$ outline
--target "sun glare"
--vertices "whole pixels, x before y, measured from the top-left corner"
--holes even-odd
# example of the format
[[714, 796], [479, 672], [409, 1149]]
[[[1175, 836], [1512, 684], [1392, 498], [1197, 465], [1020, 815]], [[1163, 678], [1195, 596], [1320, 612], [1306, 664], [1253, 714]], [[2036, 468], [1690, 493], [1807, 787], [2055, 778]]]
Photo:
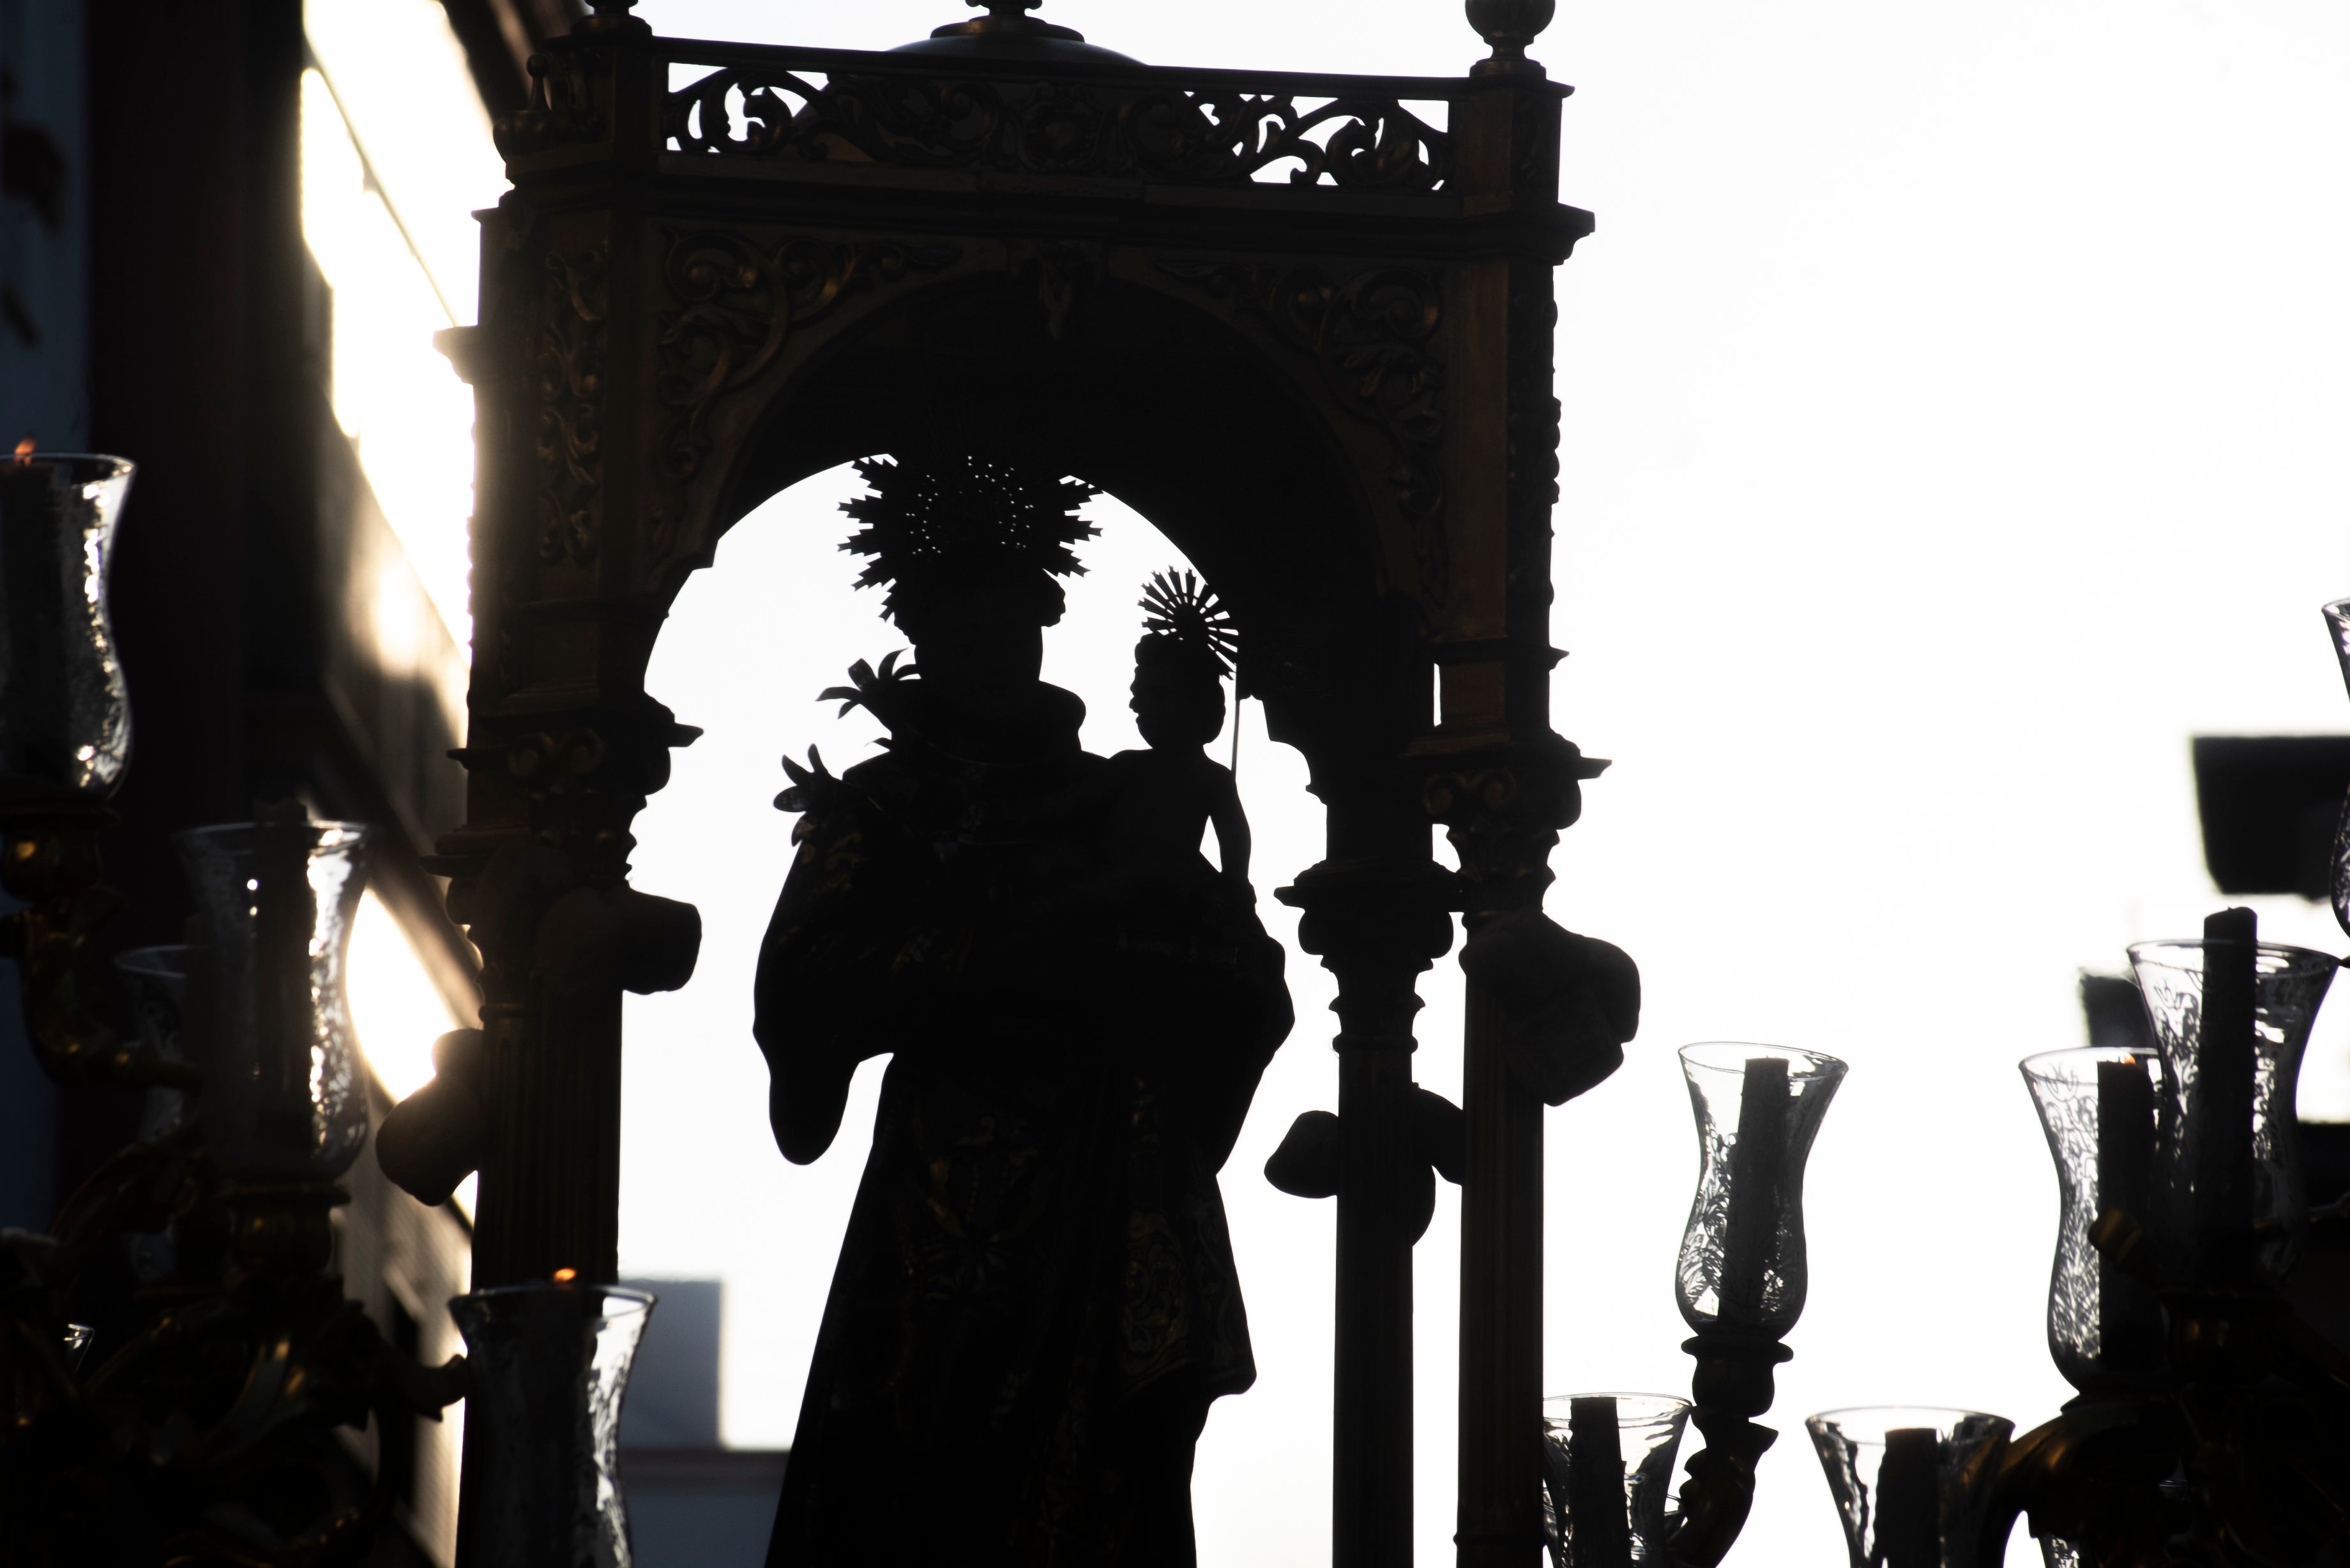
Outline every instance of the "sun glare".
[[432, 1046], [436, 1039], [463, 1024], [390, 909], [371, 889], [363, 896], [353, 930], [347, 962], [346, 985], [362, 1052], [394, 1101], [403, 1098], [433, 1078]]
[[473, 509], [473, 396], [433, 345], [433, 334], [457, 323], [366, 161], [326, 77], [311, 69], [303, 80], [303, 215], [305, 237], [333, 296], [330, 327], [330, 393], [335, 417], [356, 448], [371, 490], [458, 645], [471, 639], [467, 600], [467, 520]]

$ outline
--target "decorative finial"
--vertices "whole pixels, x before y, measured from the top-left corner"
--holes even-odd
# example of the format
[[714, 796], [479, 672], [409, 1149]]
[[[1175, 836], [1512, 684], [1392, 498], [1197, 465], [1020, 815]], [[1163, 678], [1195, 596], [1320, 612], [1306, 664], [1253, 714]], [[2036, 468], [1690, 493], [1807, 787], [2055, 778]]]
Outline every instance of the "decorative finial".
[[574, 24], [574, 32], [619, 32], [650, 33], [650, 24], [630, 15], [639, 0], [591, 0], [593, 15]]
[[1044, 0], [965, 0], [967, 6], [987, 9], [988, 16], [935, 28], [931, 38], [969, 37], [990, 37], [1001, 41], [1018, 39], [1083, 43], [1083, 34], [1029, 16], [1025, 13], [1041, 5]]
[[1556, 0], [1466, 0], [1465, 10], [1470, 22], [1494, 50], [1486, 67], [1508, 67], [1527, 63], [1526, 48], [1549, 24], [1555, 16]]

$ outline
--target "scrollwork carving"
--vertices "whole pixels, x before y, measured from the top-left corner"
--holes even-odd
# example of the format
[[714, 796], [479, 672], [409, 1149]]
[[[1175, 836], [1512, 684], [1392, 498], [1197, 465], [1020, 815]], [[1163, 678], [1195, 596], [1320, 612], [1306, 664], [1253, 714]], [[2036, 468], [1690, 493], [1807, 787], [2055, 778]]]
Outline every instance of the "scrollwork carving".
[[[1233, 92], [1163, 90], [1141, 95], [1121, 110], [1139, 166], [1152, 178], [1194, 183], [1249, 182], [1262, 171], [1290, 159], [1299, 164], [1288, 176], [1293, 185], [1316, 185], [1326, 177], [1340, 189], [1418, 193], [1434, 190], [1451, 177], [1451, 140], [1396, 101], [1346, 98], [1301, 112], [1290, 97], [1256, 97]], [[1308, 133], [1326, 125], [1336, 126], [1326, 143], [1315, 143]]]
[[1451, 140], [1395, 99], [1357, 95], [1301, 109], [1295, 95], [1068, 81], [998, 82], [970, 79], [838, 77], [820, 87], [787, 70], [723, 69], [669, 95], [665, 135], [679, 151], [809, 161], [837, 161], [1040, 173], [1079, 173], [1191, 184], [1246, 184], [1286, 161], [1292, 184], [1398, 193], [1427, 193], [1444, 186], [1454, 168]]
[[540, 411], [535, 448], [542, 469], [538, 498], [538, 544], [541, 558], [551, 562], [564, 557], [583, 564], [594, 559], [599, 543], [602, 475], [601, 425], [605, 358], [608, 351], [606, 253], [597, 248], [577, 254], [548, 253], [534, 348], [534, 363], [539, 376]]
[[[659, 317], [657, 399], [668, 413], [659, 449], [663, 472], [671, 482], [691, 481], [710, 449], [709, 421], [722, 400], [747, 388], [772, 366], [795, 330], [822, 318], [850, 295], [901, 282], [917, 272], [936, 272], [960, 259], [959, 247], [894, 241], [837, 242], [800, 234], [766, 246], [737, 232], [695, 231], [673, 235], [661, 272], [665, 292], [677, 305]], [[657, 553], [668, 550], [673, 524], [664, 514], [651, 540]]]
[[[721, 70], [668, 96], [665, 107], [665, 134], [679, 151], [817, 161], [880, 162], [934, 168], [964, 166], [981, 161], [1005, 122], [1000, 96], [991, 82], [844, 78], [820, 88], [788, 71]], [[740, 93], [743, 126], [739, 135], [730, 100]]]
[[1315, 265], [1265, 266], [1246, 264], [1161, 260], [1158, 266], [1264, 321], [1277, 337], [1295, 351], [1310, 356], [1341, 407], [1381, 430], [1397, 459], [1390, 476], [1399, 507], [1412, 528], [1415, 553], [1428, 597], [1440, 600], [1451, 587], [1451, 549], [1444, 527], [1446, 493], [1443, 465], [1442, 367], [1430, 351], [1441, 319], [1441, 281], [1432, 274], [1401, 266], [1374, 267], [1340, 282]]

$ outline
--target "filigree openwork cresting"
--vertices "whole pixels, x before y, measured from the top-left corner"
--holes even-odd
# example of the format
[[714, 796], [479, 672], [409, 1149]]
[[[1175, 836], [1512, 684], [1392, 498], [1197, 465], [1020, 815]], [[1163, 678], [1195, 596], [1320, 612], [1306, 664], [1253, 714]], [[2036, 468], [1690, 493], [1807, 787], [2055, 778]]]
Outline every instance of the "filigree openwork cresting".
[[1391, 480], [1397, 505], [1410, 527], [1425, 597], [1441, 601], [1451, 587], [1451, 549], [1445, 532], [1443, 368], [1430, 351], [1442, 319], [1441, 282], [1434, 273], [1401, 266], [1379, 266], [1337, 280], [1317, 266], [1166, 259], [1158, 269], [1234, 303], [1242, 311], [1261, 320], [1290, 348], [1313, 358], [1329, 391], [1347, 411], [1378, 427], [1396, 456]]
[[818, 82], [790, 68], [763, 66], [724, 67], [668, 96], [662, 130], [670, 151], [717, 156], [1114, 177], [1198, 185], [1248, 183], [1285, 170], [1290, 184], [1409, 194], [1440, 191], [1454, 175], [1452, 139], [1406, 107], [1403, 98], [1348, 93], [1315, 104], [1312, 88], [1277, 81], [1188, 86], [1121, 79], [999, 80], [972, 76], [837, 74]]

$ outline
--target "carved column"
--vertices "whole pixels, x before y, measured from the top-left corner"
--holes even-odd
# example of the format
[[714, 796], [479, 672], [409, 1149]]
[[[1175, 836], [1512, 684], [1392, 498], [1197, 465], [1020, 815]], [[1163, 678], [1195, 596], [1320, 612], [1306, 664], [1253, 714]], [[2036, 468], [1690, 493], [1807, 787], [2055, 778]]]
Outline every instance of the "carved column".
[[[644, 523], [656, 426], [647, 364], [653, 307], [645, 286], [644, 222], [627, 204], [628, 178], [655, 154], [660, 78], [645, 26], [608, 4], [533, 64], [534, 103], [496, 128], [515, 187], [484, 225], [481, 327], [443, 340], [477, 390], [478, 472], [472, 604], [474, 629], [466, 746], [467, 823], [442, 840], [431, 869], [451, 877], [449, 907], [484, 954], [482, 1032], [462, 1048], [439, 1107], [402, 1103], [414, 1149], [441, 1154], [469, 1089], [479, 1125], [474, 1148], [440, 1161], [443, 1178], [473, 1158], [480, 1172], [472, 1278], [475, 1290], [546, 1280], [564, 1270], [589, 1283], [616, 1278], [623, 992], [674, 989], [691, 977], [700, 941], [699, 916], [691, 907], [638, 893], [627, 885], [633, 817], [669, 778], [669, 749], [695, 736], [643, 691], [643, 674], [663, 608], [643, 587]], [[469, 1430], [460, 1515], [493, 1511], [494, 1468]], [[460, 1532], [460, 1563], [486, 1568], [480, 1532]], [[585, 1449], [540, 1459], [587, 1475], [593, 1462]]]
[[[1462, 1202], [1458, 1562], [1465, 1568], [1534, 1568], [1543, 1551], [1539, 1443], [1543, 1339], [1543, 1101], [1512, 1073], [1500, 1009], [1483, 987], [1472, 982], [1468, 992], [1463, 1102], [1468, 1140]], [[1445, 825], [1461, 865], [1465, 922], [1471, 934], [1498, 914], [1537, 908], [1550, 880], [1547, 854], [1580, 811], [1578, 775], [1590, 770], [1570, 744], [1555, 739], [1552, 744], [1516, 747], [1430, 776], [1425, 796], [1431, 817]]]
[[1301, 945], [1322, 960], [1338, 981], [1339, 1130], [1334, 1389], [1333, 1562], [1339, 1568], [1408, 1568], [1411, 1561], [1413, 1414], [1412, 1249], [1423, 1226], [1428, 1159], [1412, 1119], [1416, 978], [1451, 945], [1451, 877], [1428, 860], [1332, 857], [1305, 873], [1279, 897], [1302, 909]]
[[700, 925], [691, 908], [638, 895], [626, 886], [629, 820], [667, 777], [669, 736], [608, 714], [572, 727], [527, 732], [508, 741], [499, 760], [527, 798], [531, 833], [509, 838], [477, 876], [466, 878], [452, 907], [468, 920], [485, 958], [481, 1094], [486, 1130], [474, 1241], [475, 1287], [542, 1279], [565, 1267], [593, 1282], [616, 1278], [622, 992], [671, 989], [691, 973]]
[[[1588, 216], [1558, 205], [1558, 104], [1566, 93], [1525, 57], [1525, 47], [1551, 17], [1548, 0], [1470, 0], [1469, 16], [1495, 52], [1471, 70], [1478, 86], [1457, 111], [1462, 180], [1475, 204], [1509, 216], [1492, 250], [1462, 267], [1460, 310], [1482, 329], [1463, 335], [1458, 396], [1470, 410], [1456, 459], [1458, 588], [1430, 650], [1440, 675], [1440, 725], [1415, 749], [1428, 767], [1425, 806], [1447, 828], [1461, 862], [1465, 924], [1472, 937], [1497, 914], [1539, 909], [1555, 836], [1579, 812], [1579, 780], [1597, 771], [1550, 730], [1548, 673], [1559, 655], [1549, 645], [1551, 509], [1557, 499], [1558, 405], [1553, 396], [1553, 270], [1589, 225]], [[1466, 1568], [1534, 1568], [1543, 1552], [1539, 1442], [1543, 1338], [1543, 1100], [1512, 1073], [1498, 1003], [1472, 980], [1464, 1023], [1467, 1152], [1463, 1184], [1457, 1561]]]
[[475, 630], [469, 703], [467, 824], [442, 840], [432, 869], [451, 877], [450, 908], [484, 955], [483, 1033], [474, 1064], [483, 1125], [473, 1276], [476, 1288], [544, 1279], [560, 1268], [598, 1282], [617, 1274], [621, 993], [680, 985], [691, 970], [699, 927], [691, 909], [634, 892], [626, 884], [632, 818], [669, 775], [668, 749], [694, 736], [642, 691], [643, 672], [662, 609], [640, 587], [643, 520], [656, 431], [647, 363], [653, 306], [645, 286], [643, 221], [627, 204], [629, 175], [654, 154], [660, 80], [646, 26], [609, 5], [534, 62], [534, 102], [495, 128], [515, 187], [485, 223], [481, 327], [450, 337], [452, 357], [476, 379], [480, 461], [472, 592]]

